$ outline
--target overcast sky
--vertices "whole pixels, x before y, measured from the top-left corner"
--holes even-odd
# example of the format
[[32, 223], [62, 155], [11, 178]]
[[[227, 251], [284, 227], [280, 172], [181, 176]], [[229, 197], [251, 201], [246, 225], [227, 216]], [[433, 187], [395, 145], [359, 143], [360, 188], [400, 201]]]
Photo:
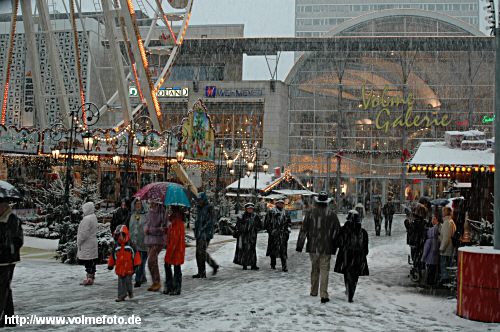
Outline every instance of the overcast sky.
[[[249, 1], [241, 0], [195, 0], [192, 16], [190, 23], [195, 25], [210, 24], [244, 24], [245, 37], [284, 36], [294, 36], [294, 6], [295, 0], [253, 0]], [[256, 80], [265, 80], [271, 78], [264, 57], [244, 57], [244, 79]], [[292, 53], [284, 54], [281, 56], [278, 71], [278, 78], [283, 80], [293, 64], [294, 57]], [[11, 12], [11, 0], [0, 0], [0, 12]], [[93, 10], [93, 1], [87, 0], [82, 0], [83, 11]], [[61, 0], [49, 0], [49, 4], [53, 1], [58, 5], [59, 11], [64, 12]], [[154, 6], [154, 0], [142, 0], [149, 9], [148, 2]]]

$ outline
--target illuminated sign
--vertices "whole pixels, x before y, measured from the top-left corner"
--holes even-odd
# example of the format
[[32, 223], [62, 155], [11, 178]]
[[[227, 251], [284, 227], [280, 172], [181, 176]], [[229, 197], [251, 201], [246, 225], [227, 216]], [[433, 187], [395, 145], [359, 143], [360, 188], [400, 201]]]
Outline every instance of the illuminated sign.
[[[157, 97], [171, 98], [188, 97], [189, 95], [189, 88], [173, 87], [171, 88], [163, 88], [159, 89], [157, 93]], [[132, 97], [138, 97], [139, 95], [138, 90], [136, 87], [132, 86], [130, 87], [129, 88], [129, 95]]]
[[493, 123], [496, 117], [495, 115], [489, 116], [485, 115], [482, 119], [482, 123], [485, 124], [489, 124]]
[[[447, 114], [440, 117], [436, 111], [433, 111], [428, 114], [423, 115], [413, 114], [414, 97], [412, 92], [408, 93], [406, 99], [400, 96], [388, 96], [388, 86], [385, 87], [381, 95], [375, 95], [373, 90], [368, 93], [365, 90], [365, 83], [362, 86], [362, 104], [363, 110], [371, 110], [381, 108], [377, 113], [375, 123], [377, 129], [382, 129], [386, 132], [388, 132], [390, 128], [403, 127], [409, 128], [416, 127], [426, 127], [437, 126], [444, 127], [449, 125], [451, 122]], [[398, 107], [406, 108], [407, 110], [405, 115], [401, 114], [394, 119], [391, 118], [391, 108], [400, 108]]]
[[259, 97], [263, 96], [263, 89], [253, 88], [219, 88], [215, 86], [206, 86], [205, 91], [205, 95], [207, 98], [224, 97], [222, 98], [233, 97]]

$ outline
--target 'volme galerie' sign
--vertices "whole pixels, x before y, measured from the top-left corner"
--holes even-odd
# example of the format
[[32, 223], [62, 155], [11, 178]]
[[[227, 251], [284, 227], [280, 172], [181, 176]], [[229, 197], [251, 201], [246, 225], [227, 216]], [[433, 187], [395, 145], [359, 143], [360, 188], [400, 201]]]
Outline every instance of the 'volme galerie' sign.
[[[412, 92], [409, 93], [406, 99], [400, 96], [388, 96], [388, 88], [386, 85], [381, 95], [375, 95], [372, 89], [369, 93], [366, 92], [365, 83], [362, 86], [362, 104], [363, 110], [372, 110], [379, 109], [376, 116], [375, 123], [377, 129], [382, 129], [386, 132], [388, 132], [390, 128], [403, 127], [409, 128], [416, 127], [426, 127], [437, 126], [444, 127], [449, 125], [451, 121], [447, 115], [439, 116], [437, 111], [431, 111], [424, 115], [413, 114], [414, 97]], [[407, 108], [406, 114], [403, 117], [403, 114], [399, 115], [394, 118], [391, 115], [391, 109], [398, 108], [400, 107]]]

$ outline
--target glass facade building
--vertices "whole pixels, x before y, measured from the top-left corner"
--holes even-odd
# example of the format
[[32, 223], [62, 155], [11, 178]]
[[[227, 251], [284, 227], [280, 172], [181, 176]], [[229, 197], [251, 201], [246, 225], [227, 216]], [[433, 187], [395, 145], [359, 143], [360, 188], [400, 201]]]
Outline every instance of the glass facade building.
[[400, 9], [428, 11], [446, 15], [456, 18], [479, 29], [480, 15], [479, 1], [475, 0], [425, 0], [421, 1], [413, 0], [380, 0], [376, 1], [354, 0], [296, 0], [295, 11], [295, 29], [297, 37], [305, 37], [310, 36], [314, 37], [321, 36], [329, 31], [336, 26], [358, 16], [378, 11]]
[[[464, 43], [462, 52], [440, 51], [431, 52], [394, 50], [386, 52], [341, 51], [337, 52], [310, 52], [302, 55], [286, 79], [289, 86], [289, 149], [290, 167], [293, 172], [310, 178], [315, 190], [327, 188], [334, 192], [338, 161], [336, 156], [340, 156], [342, 190], [353, 195], [358, 201], [371, 194], [385, 196], [390, 192], [399, 198], [403, 191], [406, 199], [416, 195], [432, 195], [436, 184], [422, 179], [409, 179], [406, 186], [402, 186], [402, 159], [407, 159], [422, 141], [443, 140], [445, 130], [479, 129], [491, 135], [494, 95], [494, 53], [475, 49]], [[352, 37], [354, 42], [357, 36], [383, 36], [392, 31], [399, 35], [403, 44], [406, 36], [465, 36], [482, 35], [480, 31], [456, 19], [433, 13], [403, 13], [399, 11], [384, 11], [353, 19], [348, 26], [332, 31], [332, 35]]]

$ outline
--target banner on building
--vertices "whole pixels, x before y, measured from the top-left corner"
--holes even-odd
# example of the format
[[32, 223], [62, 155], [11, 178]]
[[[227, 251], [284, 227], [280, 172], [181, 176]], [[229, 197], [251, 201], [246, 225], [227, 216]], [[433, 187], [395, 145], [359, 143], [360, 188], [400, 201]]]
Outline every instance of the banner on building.
[[205, 106], [201, 100], [198, 100], [194, 105], [192, 111], [189, 111], [188, 116], [183, 120], [182, 129], [182, 146], [185, 151], [185, 158], [188, 159], [211, 161], [215, 161], [215, 132]]

